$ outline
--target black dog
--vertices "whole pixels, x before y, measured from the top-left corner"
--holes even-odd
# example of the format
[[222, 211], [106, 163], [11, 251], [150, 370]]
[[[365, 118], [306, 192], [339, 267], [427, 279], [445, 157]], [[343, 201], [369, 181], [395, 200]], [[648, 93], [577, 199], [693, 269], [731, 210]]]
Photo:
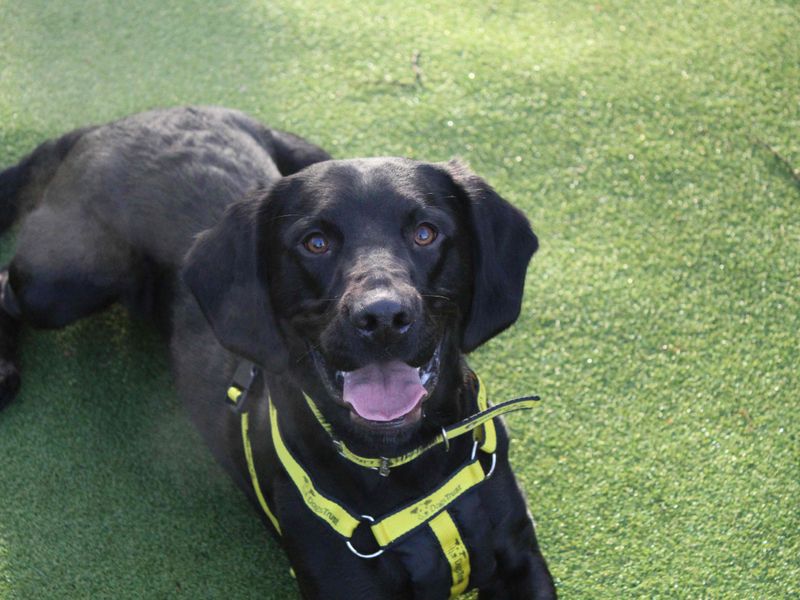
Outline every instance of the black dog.
[[19, 383], [15, 352], [19, 324], [56, 329], [118, 301], [154, 317], [169, 335], [178, 387], [194, 421], [213, 452], [280, 535], [304, 597], [360, 599], [448, 598], [475, 587], [483, 598], [549, 598], [556, 595], [530, 517], [507, 460], [508, 437], [497, 416], [513, 405], [488, 408], [480, 383], [462, 357], [513, 323], [519, 315], [526, 268], [538, 242], [524, 217], [461, 163], [431, 164], [396, 158], [333, 161], [324, 151], [295, 136], [267, 128], [240, 113], [224, 109], [190, 108], [144, 113], [103, 126], [80, 129], [43, 145], [0, 175], [0, 226], [21, 218], [16, 255], [0, 277], [0, 404], [13, 398]]

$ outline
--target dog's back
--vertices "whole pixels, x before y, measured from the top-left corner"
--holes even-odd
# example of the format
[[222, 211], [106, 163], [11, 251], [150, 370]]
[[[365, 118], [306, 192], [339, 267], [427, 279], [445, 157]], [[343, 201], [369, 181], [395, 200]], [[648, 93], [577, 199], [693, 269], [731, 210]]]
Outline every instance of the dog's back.
[[28, 228], [33, 234], [58, 229], [56, 223], [79, 218], [86, 214], [97, 217], [121, 239], [156, 262], [174, 268], [179, 266], [195, 235], [217, 221], [228, 204], [242, 198], [249, 192], [315, 162], [329, 158], [324, 151], [289, 134], [269, 129], [238, 111], [211, 107], [197, 108], [190, 107], [146, 112], [119, 120], [104, 126], [79, 129], [41, 145], [25, 159], [0, 174], [0, 229], [9, 226], [18, 215], [36, 210], [34, 221]]

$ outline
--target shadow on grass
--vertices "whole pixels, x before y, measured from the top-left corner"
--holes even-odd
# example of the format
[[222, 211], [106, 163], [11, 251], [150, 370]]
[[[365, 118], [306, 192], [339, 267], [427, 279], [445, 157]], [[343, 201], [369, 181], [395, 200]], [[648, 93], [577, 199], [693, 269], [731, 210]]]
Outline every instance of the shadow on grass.
[[59, 332], [28, 332], [23, 341], [23, 388], [17, 401], [0, 414], [0, 591], [10, 598], [87, 597], [180, 597], [291, 598], [297, 596], [283, 554], [245, 498], [213, 460], [186, 418], [170, 382], [166, 346], [154, 331], [140, 323], [130, 321], [122, 309], [114, 309]]

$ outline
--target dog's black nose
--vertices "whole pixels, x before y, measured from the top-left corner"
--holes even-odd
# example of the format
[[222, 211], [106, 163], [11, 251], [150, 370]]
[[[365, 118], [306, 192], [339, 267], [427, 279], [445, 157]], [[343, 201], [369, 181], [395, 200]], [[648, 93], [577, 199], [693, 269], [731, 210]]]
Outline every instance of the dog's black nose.
[[401, 299], [389, 296], [381, 295], [359, 305], [351, 314], [351, 321], [359, 333], [368, 337], [394, 337], [403, 335], [408, 331], [414, 320], [411, 308], [403, 303]]

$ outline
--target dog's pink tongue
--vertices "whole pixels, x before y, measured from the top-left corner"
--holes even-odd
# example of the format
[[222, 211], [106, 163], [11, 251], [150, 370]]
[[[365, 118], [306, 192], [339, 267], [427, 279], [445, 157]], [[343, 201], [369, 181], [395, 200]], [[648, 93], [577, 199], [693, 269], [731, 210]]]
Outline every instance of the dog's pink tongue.
[[357, 414], [365, 419], [375, 421], [389, 421], [404, 416], [414, 409], [426, 392], [420, 381], [418, 370], [399, 361], [393, 361], [386, 363], [375, 363], [344, 374], [343, 398], [345, 402], [349, 403]]

